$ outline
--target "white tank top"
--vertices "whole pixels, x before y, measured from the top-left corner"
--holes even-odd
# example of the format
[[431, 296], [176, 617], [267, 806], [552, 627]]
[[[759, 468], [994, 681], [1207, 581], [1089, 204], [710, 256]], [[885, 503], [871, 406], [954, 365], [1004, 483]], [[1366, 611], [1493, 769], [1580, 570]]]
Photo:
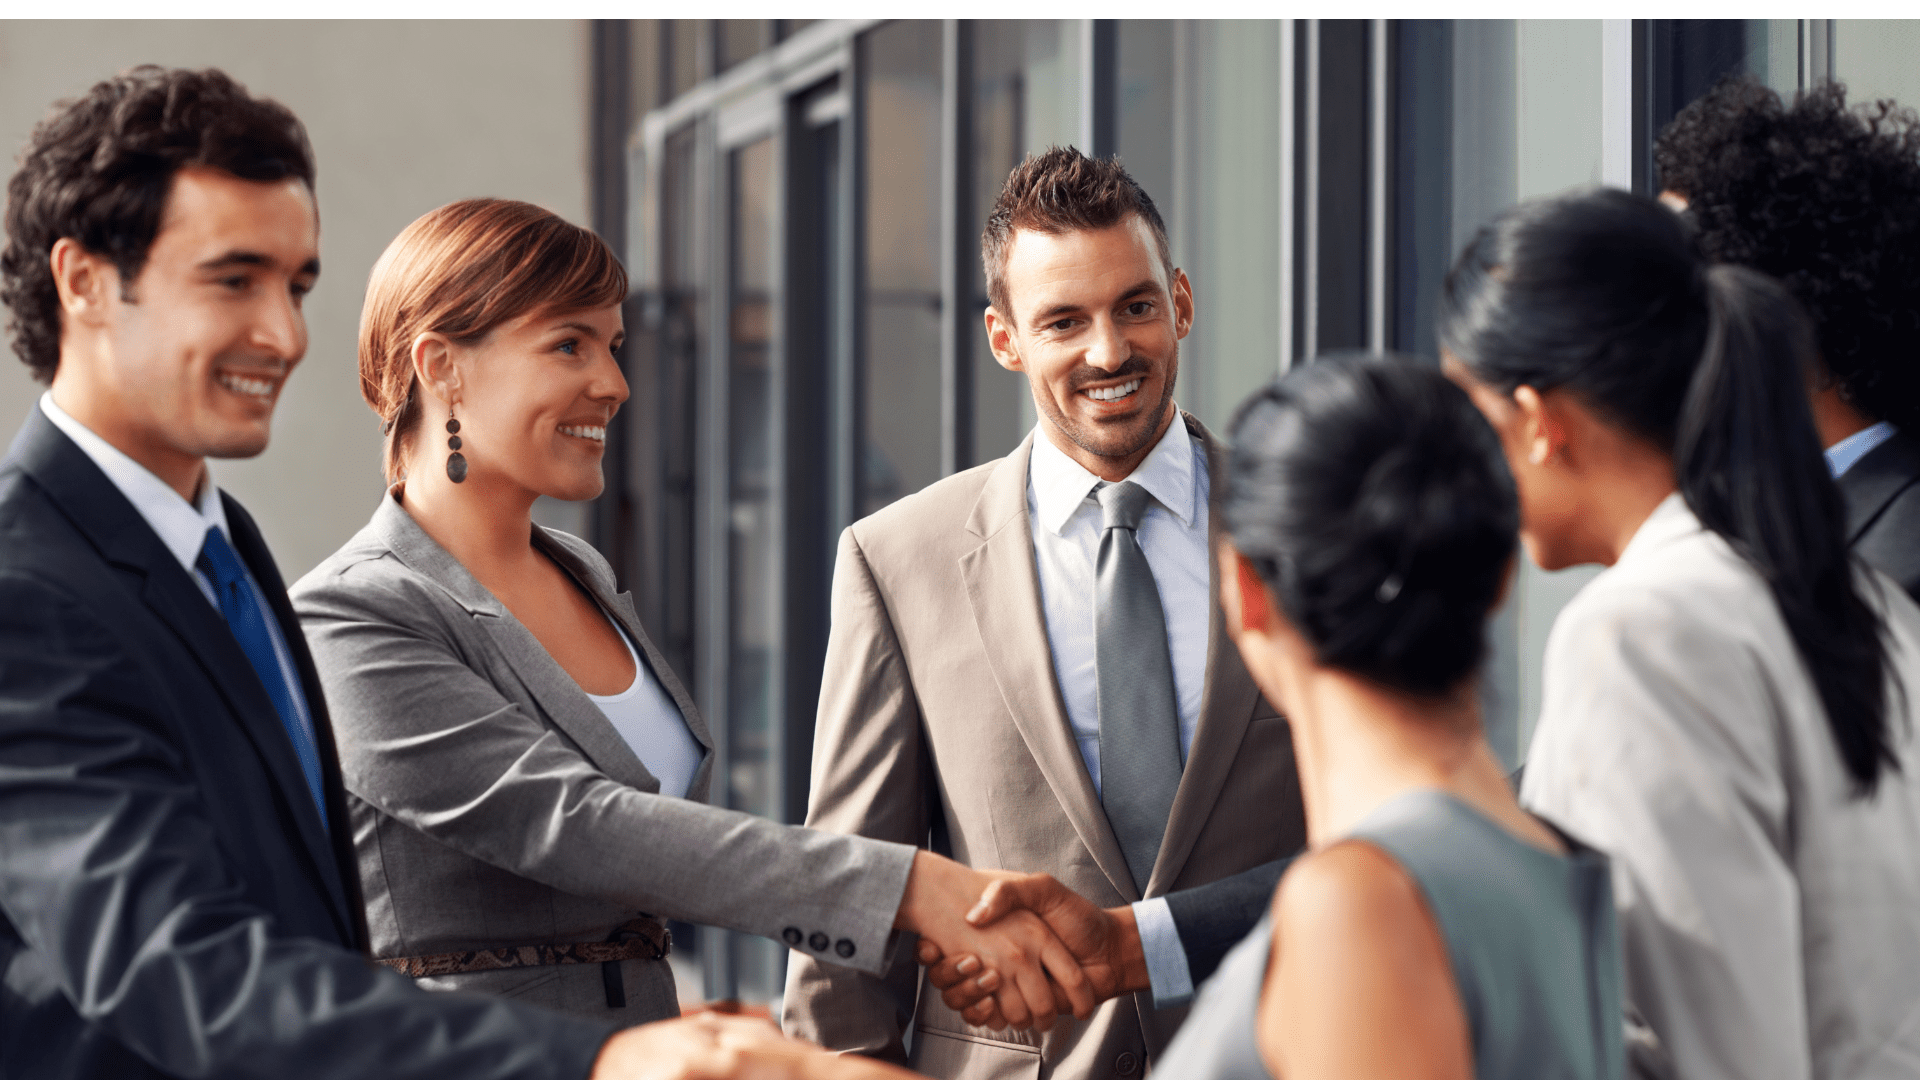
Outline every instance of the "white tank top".
[[632, 640], [618, 624], [613, 622], [635, 665], [635, 680], [623, 693], [607, 696], [588, 694], [652, 775], [660, 781], [660, 793], [684, 799], [704, 756], [704, 748], [693, 736], [679, 708], [639, 656]]

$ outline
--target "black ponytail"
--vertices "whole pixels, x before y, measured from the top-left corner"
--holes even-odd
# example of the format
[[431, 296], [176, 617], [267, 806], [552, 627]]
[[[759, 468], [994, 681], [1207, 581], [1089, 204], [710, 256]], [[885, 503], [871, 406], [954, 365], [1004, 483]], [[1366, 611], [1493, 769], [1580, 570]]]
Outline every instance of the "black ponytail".
[[1805, 392], [1816, 348], [1808, 318], [1782, 286], [1759, 272], [1732, 266], [1707, 266], [1694, 250], [1677, 216], [1650, 200], [1608, 189], [1529, 203], [1508, 212], [1474, 238], [1445, 281], [1439, 319], [1441, 344], [1481, 380], [1501, 390], [1564, 388], [1623, 426], [1672, 453], [1679, 490], [1702, 525], [1723, 537], [1765, 579], [1822, 701], [1837, 748], [1859, 795], [1871, 794], [1885, 768], [1898, 769], [1888, 730], [1888, 661], [1881, 618], [1859, 593], [1845, 534], [1843, 501], [1823, 459]]

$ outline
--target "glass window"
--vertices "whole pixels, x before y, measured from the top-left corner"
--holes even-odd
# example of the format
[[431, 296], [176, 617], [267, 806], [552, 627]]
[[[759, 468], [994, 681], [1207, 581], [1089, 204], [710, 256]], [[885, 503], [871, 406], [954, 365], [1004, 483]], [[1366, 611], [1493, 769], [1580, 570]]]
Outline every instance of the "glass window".
[[[970, 136], [975, 205], [967, 240], [977, 252], [980, 234], [1007, 177], [1023, 156], [1025, 144], [1025, 22], [1014, 20], [984, 20], [973, 24], [972, 130]], [[983, 311], [988, 305], [983, 271], [971, 277], [977, 291], [967, 312], [977, 328], [971, 336], [975, 355], [974, 396], [974, 445], [976, 460], [991, 460], [1013, 451], [1031, 424], [1032, 407], [1025, 378], [1001, 367], [993, 357], [984, 332]]]
[[942, 56], [941, 23], [929, 20], [893, 22], [864, 37], [867, 78], [865, 97], [865, 324], [859, 514], [863, 516], [940, 479], [941, 364], [940, 207]]
[[1193, 331], [1183, 344], [1180, 403], [1216, 431], [1223, 431], [1236, 405], [1279, 371], [1279, 228], [1280, 184], [1279, 110], [1280, 28], [1274, 21], [1220, 21], [1190, 23], [1193, 124], [1190, 158], [1195, 193], [1182, 209], [1192, 215], [1182, 226], [1185, 268], [1194, 289], [1196, 313]]
[[[731, 245], [727, 356], [728, 429], [728, 636], [725, 774], [716, 778], [717, 795], [730, 807], [779, 820], [778, 754], [781, 551], [777, 470], [784, 457], [775, 451], [780, 430], [773, 366], [777, 191], [775, 140], [771, 135], [729, 153]], [[736, 941], [738, 992], [747, 1000], [766, 1000], [778, 993], [785, 953], [763, 939], [742, 937]]]
[[707, 22], [703, 20], [666, 20], [668, 43], [666, 54], [666, 77], [664, 81], [669, 90], [669, 98], [676, 97], [696, 85], [710, 74], [708, 70], [710, 53], [707, 47]]
[[706, 314], [703, 208], [698, 179], [698, 132], [691, 123], [666, 137], [660, 174], [659, 301], [652, 401], [631, 401], [628, 407], [650, 408], [658, 438], [657, 491], [641, 495], [640, 505], [656, 507], [658, 533], [643, 528], [643, 535], [656, 535], [658, 575], [650, 584], [659, 601], [647, 605], [657, 621], [648, 624], [674, 671], [689, 681], [696, 671], [696, 618], [695, 609], [697, 432], [698, 400]]
[[773, 138], [767, 137], [731, 152], [731, 279], [728, 326], [728, 454], [730, 545], [729, 574], [731, 656], [729, 666], [727, 806], [776, 817], [770, 770], [770, 723], [773, 714], [774, 654], [778, 639], [778, 521], [774, 481], [776, 420], [772, 368], [775, 183]]
[[715, 21], [719, 48], [718, 71], [723, 72], [769, 48], [773, 43], [774, 22], [770, 20], [729, 19]]
[[[1080, 144], [1081, 40], [1079, 20], [983, 20], [973, 23], [973, 131], [968, 133], [974, 170], [975, 215], [963, 241], [977, 250], [980, 233], [1010, 172], [1025, 157], [1051, 147]], [[982, 330], [972, 335], [975, 353], [974, 399], [974, 445], [976, 461], [992, 460], [1013, 451], [1035, 423], [1036, 415], [1025, 377], [1002, 368], [994, 358]], [[970, 317], [979, 319], [988, 303], [982, 272]]]
[[1176, 231], [1174, 172], [1175, 141], [1174, 90], [1177, 24], [1169, 20], [1121, 20], [1117, 28], [1116, 119], [1116, 152], [1131, 175], [1152, 198], [1171, 231]]

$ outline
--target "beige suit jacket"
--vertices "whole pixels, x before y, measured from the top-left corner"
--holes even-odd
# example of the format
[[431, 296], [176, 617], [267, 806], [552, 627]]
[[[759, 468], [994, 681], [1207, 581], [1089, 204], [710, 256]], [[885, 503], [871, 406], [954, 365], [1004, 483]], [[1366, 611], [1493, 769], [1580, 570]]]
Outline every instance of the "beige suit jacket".
[[[1010, 456], [950, 477], [851, 526], [842, 536], [833, 586], [832, 621], [816, 735], [809, 826], [946, 849], [961, 863], [983, 868], [1047, 872], [1104, 907], [1141, 899], [1074, 740], [1050, 656], [1028, 514], [1029, 439]], [[904, 940], [884, 977], [837, 969], [797, 956], [790, 968], [783, 1015], [788, 1031], [832, 1047], [905, 1062], [932, 1076], [953, 1078], [1137, 1076], [1170, 1040], [1186, 1010], [1155, 1011], [1148, 993], [1107, 1002], [1085, 1023], [1066, 1017], [1047, 1035], [972, 1028], [943, 1004], [911, 960], [912, 941]], [[1228, 637], [1216, 602], [1211, 619], [1206, 695], [1147, 895], [1203, 884], [1295, 852], [1304, 842], [1305, 828], [1288, 724], [1262, 698]], [[1221, 476], [1221, 447], [1195, 419], [1182, 416]]]

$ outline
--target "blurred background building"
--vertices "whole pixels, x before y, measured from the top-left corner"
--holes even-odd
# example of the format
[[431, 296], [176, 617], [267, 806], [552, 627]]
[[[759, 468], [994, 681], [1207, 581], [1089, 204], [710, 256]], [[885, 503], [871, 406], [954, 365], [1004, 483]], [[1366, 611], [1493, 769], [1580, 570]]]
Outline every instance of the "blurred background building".
[[[319, 156], [324, 280], [309, 302], [313, 347], [284, 396], [273, 448], [259, 460], [216, 464], [216, 477], [254, 510], [292, 580], [364, 524], [380, 492], [378, 422], [358, 399], [353, 346], [364, 278], [385, 243], [419, 213], [462, 196], [525, 198], [599, 230], [634, 274], [625, 360], [634, 395], [612, 432], [608, 492], [593, 505], [541, 505], [542, 521], [589, 536], [610, 559], [718, 737], [715, 802], [790, 821], [803, 818], [835, 540], [845, 525], [948, 474], [1007, 454], [1035, 423], [1025, 381], [998, 368], [984, 345], [978, 234], [1002, 179], [1022, 156], [1058, 144], [1121, 157], [1162, 209], [1199, 313], [1184, 350], [1178, 401], [1219, 431], [1242, 396], [1289, 365], [1334, 349], [1392, 349], [1433, 360], [1432, 303], [1451, 256], [1492, 213], [1525, 198], [1598, 182], [1652, 193], [1651, 141], [1661, 126], [1723, 73], [1748, 71], [1784, 92], [1836, 77], [1858, 102], [1881, 96], [1920, 105], [1920, 23], [1885, 20], [1558, 20], [1006, 21], [605, 20], [525, 23], [0, 23], [0, 139], [17, 148], [48, 104], [134, 62], [222, 67], [306, 120]], [[1544, 574], [1527, 565], [1497, 627], [1486, 687], [1491, 741], [1517, 766], [1539, 707], [1539, 664], [1551, 618], [1592, 571]], [[684, 927], [675, 935], [688, 995], [770, 1000], [781, 986], [785, 950], [756, 939]], [[22, 416], [38, 391], [21, 366], [0, 365], [0, 415]]]

